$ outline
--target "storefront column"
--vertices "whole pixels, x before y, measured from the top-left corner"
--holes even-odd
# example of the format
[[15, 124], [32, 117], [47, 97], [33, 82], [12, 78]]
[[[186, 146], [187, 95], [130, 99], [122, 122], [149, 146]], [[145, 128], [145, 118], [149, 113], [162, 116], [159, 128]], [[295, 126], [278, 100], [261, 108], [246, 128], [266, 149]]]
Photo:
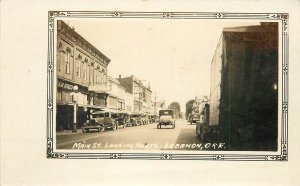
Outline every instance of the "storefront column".
[[72, 131], [73, 133], [77, 133], [77, 103], [75, 100], [74, 105], [74, 115], [73, 113], [74, 117], [73, 122], [73, 127]]

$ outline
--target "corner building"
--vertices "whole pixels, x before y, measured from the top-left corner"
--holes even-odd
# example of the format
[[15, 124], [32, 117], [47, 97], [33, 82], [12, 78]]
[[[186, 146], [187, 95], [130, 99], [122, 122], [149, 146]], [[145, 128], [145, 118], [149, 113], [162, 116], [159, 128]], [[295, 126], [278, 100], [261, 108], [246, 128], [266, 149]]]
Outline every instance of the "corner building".
[[[77, 126], [79, 129], [86, 120], [87, 113], [92, 109], [94, 110], [98, 110], [103, 107], [107, 107], [107, 69], [110, 59], [103, 54], [96, 48], [75, 31], [75, 30], [62, 21], [58, 20], [57, 23], [57, 40], [56, 63], [57, 88], [56, 95], [57, 110], [56, 117], [56, 131], [67, 130], [71, 130], [73, 123], [74, 106], [75, 100], [78, 105], [77, 116]], [[74, 86], [79, 87], [74, 95]]]

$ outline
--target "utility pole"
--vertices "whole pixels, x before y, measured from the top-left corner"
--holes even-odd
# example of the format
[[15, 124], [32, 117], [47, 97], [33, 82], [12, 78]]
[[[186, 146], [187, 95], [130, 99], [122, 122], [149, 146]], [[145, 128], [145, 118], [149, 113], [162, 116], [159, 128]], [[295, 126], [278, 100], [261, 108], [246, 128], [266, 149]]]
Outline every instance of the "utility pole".
[[141, 112], [141, 80], [139, 80], [139, 112]]
[[155, 96], [154, 109], [154, 113], [156, 116], [156, 93], [155, 91]]
[[[135, 80], [136, 83], [137, 81], [138, 86], [134, 86], [134, 87], [139, 89], [138, 91], [138, 95], [139, 97], [138, 98], [139, 102], [138, 100], [139, 104], [138, 102], [139, 106], [139, 112], [141, 112], [142, 99], [142, 95], [140, 94], [142, 94], [141, 89], [143, 88], [142, 81], [147, 81], [145, 80]], [[134, 94], [136, 94], [135, 92]]]

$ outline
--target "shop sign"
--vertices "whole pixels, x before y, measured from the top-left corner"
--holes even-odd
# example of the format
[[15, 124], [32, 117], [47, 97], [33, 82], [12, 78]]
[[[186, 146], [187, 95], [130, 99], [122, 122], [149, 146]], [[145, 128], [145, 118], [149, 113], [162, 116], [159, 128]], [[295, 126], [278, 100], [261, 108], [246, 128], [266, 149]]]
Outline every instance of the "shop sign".
[[70, 90], [73, 90], [73, 85], [67, 84], [68, 83], [59, 82], [57, 83], [58, 87]]

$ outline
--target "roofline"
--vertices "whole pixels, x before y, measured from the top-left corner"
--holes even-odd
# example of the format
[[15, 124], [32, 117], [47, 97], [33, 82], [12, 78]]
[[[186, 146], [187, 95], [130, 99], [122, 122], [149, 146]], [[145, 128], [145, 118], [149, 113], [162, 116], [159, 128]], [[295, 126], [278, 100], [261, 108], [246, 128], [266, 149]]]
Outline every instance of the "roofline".
[[85, 42], [89, 44], [89, 45], [93, 47], [93, 49], [97, 51], [97, 52], [101, 54], [101, 56], [105, 58], [107, 61], [107, 65], [110, 63], [111, 59], [110, 59], [100, 51], [93, 45], [82, 36], [78, 33], [76, 31], [63, 21], [62, 20], [58, 20], [63, 24], [69, 28], [68, 30], [74, 33], [81, 39]]
[[223, 32], [268, 32], [268, 29], [264, 29], [267, 27], [275, 27], [272, 25], [264, 25], [262, 21], [260, 25], [241, 26], [235, 27], [231, 27], [223, 28]]

